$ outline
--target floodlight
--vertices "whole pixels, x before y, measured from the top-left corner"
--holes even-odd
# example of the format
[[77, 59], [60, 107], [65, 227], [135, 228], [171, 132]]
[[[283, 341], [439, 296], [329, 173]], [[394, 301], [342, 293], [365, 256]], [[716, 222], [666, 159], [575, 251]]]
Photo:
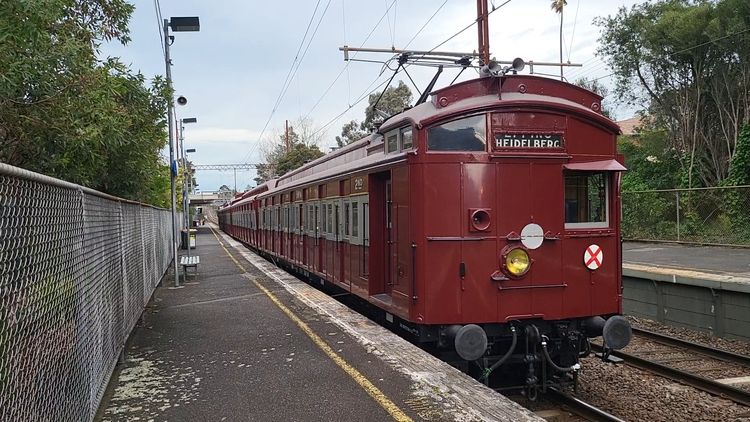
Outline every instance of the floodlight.
[[199, 18], [197, 17], [170, 17], [169, 25], [173, 31], [178, 32], [199, 31], [200, 27]]

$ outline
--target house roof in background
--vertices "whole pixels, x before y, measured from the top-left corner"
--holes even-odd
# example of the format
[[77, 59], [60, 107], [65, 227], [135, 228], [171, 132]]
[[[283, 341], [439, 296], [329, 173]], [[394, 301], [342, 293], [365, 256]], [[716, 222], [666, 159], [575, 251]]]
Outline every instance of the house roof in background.
[[637, 115], [631, 118], [619, 121], [617, 123], [621, 129], [622, 135], [633, 135], [637, 133], [637, 129], [641, 127], [643, 122], [643, 118]]

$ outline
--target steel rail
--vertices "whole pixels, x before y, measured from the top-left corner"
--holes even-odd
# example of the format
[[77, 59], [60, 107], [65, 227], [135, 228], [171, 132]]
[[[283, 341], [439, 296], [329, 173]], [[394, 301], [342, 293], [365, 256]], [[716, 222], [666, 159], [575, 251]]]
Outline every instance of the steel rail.
[[[708, 393], [725, 398], [745, 406], [750, 406], [750, 392], [726, 385], [720, 383], [713, 380], [674, 368], [620, 351], [611, 351], [610, 355], [623, 359], [625, 363], [631, 366], [669, 379], [695, 388]], [[599, 352], [603, 351], [602, 345], [591, 343], [592, 350]]]
[[750, 368], [750, 356], [748, 356], [720, 349], [670, 336], [656, 332], [639, 328], [632, 328], [634, 334], [647, 340], [673, 347], [685, 348], [721, 361], [736, 363]]
[[554, 400], [576, 414], [590, 421], [603, 422], [624, 422], [623, 420], [607, 412], [566, 393], [560, 391], [554, 388], [548, 388], [548, 394]]

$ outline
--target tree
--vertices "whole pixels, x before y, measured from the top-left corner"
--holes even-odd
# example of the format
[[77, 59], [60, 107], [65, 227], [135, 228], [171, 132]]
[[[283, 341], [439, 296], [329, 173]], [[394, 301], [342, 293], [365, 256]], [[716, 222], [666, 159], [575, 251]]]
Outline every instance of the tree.
[[361, 125], [355, 120], [351, 120], [349, 123], [345, 124], [342, 128], [341, 136], [336, 136], [336, 140], [338, 147], [342, 147], [363, 138], [369, 134], [364, 131], [359, 129]]
[[678, 154], [685, 177], [684, 184], [688, 187], [699, 185], [715, 186], [727, 177], [730, 163], [737, 149], [740, 130], [750, 117], [750, 43], [748, 39], [750, 4], [745, 0], [727, 0], [694, 2], [689, 0], [660, 0], [655, 2], [636, 5], [629, 9], [621, 8], [616, 16], [597, 19], [596, 23], [603, 28], [598, 54], [605, 57], [616, 78], [615, 95], [629, 103], [642, 106], [668, 134], [671, 145]]
[[98, 59], [97, 55], [101, 42], [113, 40], [124, 44], [129, 41], [127, 24], [135, 7], [123, 0], [7, 0], [0, 9], [0, 70], [0, 161], [84, 185], [116, 195], [158, 205], [169, 204], [169, 168], [159, 155], [166, 142], [166, 109], [169, 93], [163, 78], [157, 77], [149, 85], [142, 74], [133, 72], [115, 58]]
[[263, 148], [264, 162], [257, 166], [257, 175], [254, 179], [257, 184], [279, 177], [288, 172], [300, 167], [306, 163], [324, 155], [318, 146], [321, 136], [319, 131], [314, 130], [310, 120], [302, 119], [289, 126], [288, 133], [289, 151], [287, 147], [286, 133], [278, 133], [271, 136], [266, 142]]
[[[563, 63], [563, 8], [568, 5], [566, 0], [552, 0], [551, 5], [551, 9], [560, 15], [560, 22], [559, 43], [559, 47], [560, 63]], [[560, 70], [560, 74], [562, 80], [563, 77], [563, 66], [561, 65]]]
[[[412, 97], [412, 93], [408, 86], [402, 81], [400, 81], [397, 87], [388, 86], [377, 104], [377, 110], [382, 112], [390, 116], [401, 112], [411, 105]], [[376, 113], [374, 107], [375, 103], [381, 95], [381, 93], [374, 93], [369, 96], [369, 104], [365, 111], [365, 119], [360, 126], [361, 129], [369, 133], [376, 129], [376, 121], [382, 121], [381, 117]]]

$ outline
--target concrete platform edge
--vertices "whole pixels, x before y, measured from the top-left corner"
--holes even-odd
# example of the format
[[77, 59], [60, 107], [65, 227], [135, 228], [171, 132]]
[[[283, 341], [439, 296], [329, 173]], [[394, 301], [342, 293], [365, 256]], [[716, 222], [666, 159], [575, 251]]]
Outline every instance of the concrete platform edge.
[[341, 304], [329, 296], [274, 266], [219, 230], [212, 225], [221, 238], [247, 261], [266, 274], [295, 297], [351, 335], [371, 353], [414, 381], [417, 395], [428, 397], [443, 406], [443, 411], [457, 421], [543, 421], [537, 415], [423, 351], [400, 337]]
[[678, 284], [682, 284], [713, 289], [739, 292], [742, 293], [750, 293], [750, 278], [702, 272], [690, 270], [650, 266], [626, 263], [623, 263], [623, 276], [637, 278], [647, 279]]

